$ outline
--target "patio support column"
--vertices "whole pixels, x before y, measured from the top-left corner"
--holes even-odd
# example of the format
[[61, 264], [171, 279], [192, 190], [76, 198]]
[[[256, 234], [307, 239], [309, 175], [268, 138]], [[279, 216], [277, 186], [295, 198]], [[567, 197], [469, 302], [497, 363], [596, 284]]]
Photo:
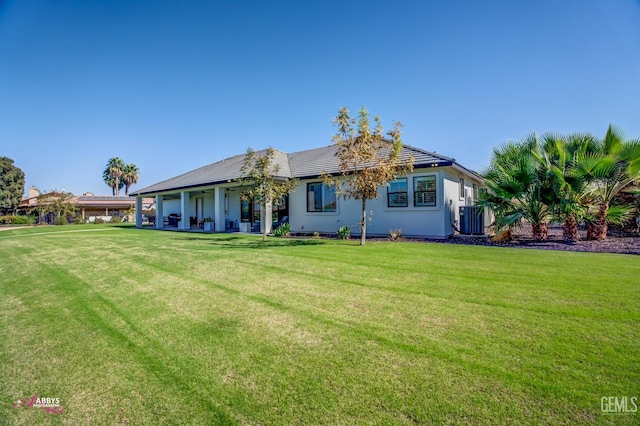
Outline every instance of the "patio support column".
[[156, 198], [156, 228], [158, 229], [162, 229], [163, 227], [163, 196], [161, 195], [157, 195]]
[[[136, 197], [136, 202], [135, 207], [136, 216], [135, 218], [136, 222], [136, 227], [138, 228], [142, 228], [142, 197]], [[84, 217], [84, 208], [83, 210], [83, 219]]]
[[215, 187], [214, 192], [214, 206], [215, 214], [214, 212], [215, 230], [217, 232], [225, 232], [224, 197], [224, 192], [223, 188]]
[[181, 216], [179, 224], [179, 229], [186, 230], [190, 229], [189, 205], [189, 193], [185, 191], [181, 192], [180, 206], [181, 212]]
[[82, 211], [82, 219], [85, 219], [85, 209], [83, 206]]

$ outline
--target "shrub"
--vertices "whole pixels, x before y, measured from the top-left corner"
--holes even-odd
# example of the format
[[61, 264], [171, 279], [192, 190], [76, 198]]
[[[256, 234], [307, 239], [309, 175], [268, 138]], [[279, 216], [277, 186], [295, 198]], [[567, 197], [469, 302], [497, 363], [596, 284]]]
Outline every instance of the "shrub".
[[283, 223], [272, 232], [274, 237], [282, 237], [290, 235], [290, 224], [288, 223]]
[[96, 224], [102, 224], [106, 222], [100, 217], [96, 217], [93, 223]]
[[2, 223], [9, 224], [15, 224], [19, 225], [22, 224], [27, 224], [27, 217], [25, 216], [4, 216], [1, 221]]
[[74, 224], [86, 224], [87, 222], [88, 221], [84, 218], [80, 217], [75, 217], [73, 221]]
[[392, 229], [390, 230], [389, 231], [389, 236], [390, 240], [395, 241], [402, 239], [403, 235], [403, 231], [400, 229]]
[[11, 215], [7, 216], [0, 216], [0, 224], [10, 224], [19, 225], [32, 223], [34, 222], [30, 222], [30, 217], [26, 216], [18, 215], [14, 216]]
[[12, 222], [10, 223], [15, 224], [27, 224], [28, 222], [28, 217], [26, 216], [14, 216]]
[[67, 225], [68, 223], [67, 217], [63, 215], [56, 218], [55, 219], [53, 223], [55, 225]]
[[350, 231], [351, 233], [350, 227], [346, 226], [343, 226], [338, 229], [337, 234], [338, 238], [343, 240], [350, 239]]
[[319, 232], [318, 231], [314, 231], [313, 234], [313, 238], [319, 238], [320, 236]]
[[118, 216], [113, 216], [111, 219], [110, 223], [114, 223], [117, 224], [122, 223], [122, 218]]

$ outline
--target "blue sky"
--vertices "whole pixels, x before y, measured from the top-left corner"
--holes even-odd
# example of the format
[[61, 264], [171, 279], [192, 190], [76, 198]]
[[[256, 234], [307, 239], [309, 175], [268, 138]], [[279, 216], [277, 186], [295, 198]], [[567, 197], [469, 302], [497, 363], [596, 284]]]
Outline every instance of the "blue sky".
[[329, 145], [335, 130], [331, 121], [341, 105], [355, 112], [364, 105], [390, 129], [393, 120], [404, 122], [403, 142], [451, 156], [467, 167], [481, 171], [488, 163], [493, 146], [522, 138], [531, 132], [587, 132], [603, 136], [610, 122], [621, 128], [628, 138], [640, 138], [640, 1], [634, 0], [442, 1], [48, 1], [0, 1], [0, 155], [12, 158], [26, 173], [27, 187], [109, 194], [100, 176], [109, 157], [118, 156], [139, 166], [142, 174], [134, 190], [244, 151], [271, 146], [289, 152]]

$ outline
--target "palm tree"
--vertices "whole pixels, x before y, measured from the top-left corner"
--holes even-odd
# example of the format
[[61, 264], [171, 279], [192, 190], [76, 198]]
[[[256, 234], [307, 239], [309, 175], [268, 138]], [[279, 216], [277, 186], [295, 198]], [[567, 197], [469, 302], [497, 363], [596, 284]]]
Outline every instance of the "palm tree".
[[549, 175], [542, 160], [541, 147], [538, 137], [534, 134], [518, 143], [511, 142], [494, 149], [492, 160], [488, 170], [484, 173], [484, 177], [487, 190], [480, 198], [478, 204], [492, 209], [495, 216], [494, 228], [498, 231], [505, 229], [510, 230], [520, 227], [524, 219], [532, 225], [532, 237], [541, 240], [546, 239], [548, 234], [548, 221], [551, 216], [550, 204], [553, 197], [548, 179]]
[[587, 154], [596, 151], [593, 139], [590, 135], [575, 134], [566, 137], [550, 134], [544, 136], [540, 160], [548, 174], [547, 179], [553, 190], [553, 198], [551, 202], [551, 207], [554, 217], [563, 222], [563, 237], [568, 241], [579, 241], [578, 223], [584, 218], [588, 208], [588, 199], [585, 195], [587, 187], [587, 182], [580, 173], [576, 172], [579, 168], [581, 162], [586, 158], [590, 158]]
[[104, 171], [103, 172], [103, 179], [106, 184], [112, 189], [112, 195], [119, 195], [119, 191], [123, 186], [122, 177], [123, 169], [125, 168], [125, 164], [123, 160], [118, 157], [113, 157], [109, 159]]
[[135, 164], [131, 163], [130, 164], [126, 164], [122, 171], [121, 179], [124, 184], [125, 188], [125, 195], [128, 196], [129, 194], [129, 189], [132, 185], [137, 183], [139, 175], [139, 168]]
[[577, 169], [578, 173], [589, 182], [588, 196], [592, 199], [596, 207], [593, 212], [588, 228], [588, 239], [605, 240], [609, 223], [623, 223], [631, 213], [631, 208], [627, 206], [612, 206], [612, 201], [622, 192], [632, 190], [640, 181], [640, 140], [625, 141], [620, 131], [610, 125], [604, 139], [597, 144], [597, 152], [585, 157], [585, 161]]

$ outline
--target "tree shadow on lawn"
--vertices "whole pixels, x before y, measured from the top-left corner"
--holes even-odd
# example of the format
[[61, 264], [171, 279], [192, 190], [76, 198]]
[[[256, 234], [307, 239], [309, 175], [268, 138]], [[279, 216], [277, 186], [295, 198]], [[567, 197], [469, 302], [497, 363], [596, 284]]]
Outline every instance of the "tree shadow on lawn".
[[301, 246], [322, 245], [327, 243], [321, 240], [288, 239], [284, 238], [270, 238], [265, 242], [258, 240], [237, 236], [219, 237], [214, 239], [200, 238], [192, 236], [185, 236], [183, 237], [173, 237], [172, 240], [193, 241], [205, 242], [214, 246], [235, 249], [258, 249], [278, 247], [290, 247]]

